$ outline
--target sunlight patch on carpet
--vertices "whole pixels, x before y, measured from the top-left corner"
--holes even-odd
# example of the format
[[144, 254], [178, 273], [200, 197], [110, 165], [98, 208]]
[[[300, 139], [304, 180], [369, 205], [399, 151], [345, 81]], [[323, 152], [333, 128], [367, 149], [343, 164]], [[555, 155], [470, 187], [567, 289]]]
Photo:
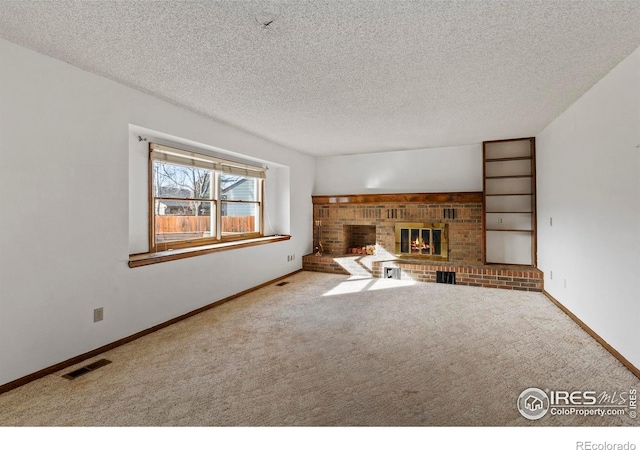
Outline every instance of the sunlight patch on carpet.
[[335, 287], [323, 294], [323, 296], [329, 296], [347, 294], [368, 291], [373, 291], [387, 289], [395, 289], [414, 285], [416, 282], [412, 280], [380, 279], [365, 278], [363, 279], [352, 278], [339, 284]]

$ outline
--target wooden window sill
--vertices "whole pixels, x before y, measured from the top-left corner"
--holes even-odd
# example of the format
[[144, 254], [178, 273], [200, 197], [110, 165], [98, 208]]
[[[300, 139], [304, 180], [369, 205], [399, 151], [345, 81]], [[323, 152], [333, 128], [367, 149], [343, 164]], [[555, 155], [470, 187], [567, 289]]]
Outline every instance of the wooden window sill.
[[185, 248], [152, 253], [148, 253], [134, 254], [129, 256], [129, 267], [132, 268], [176, 260], [198, 256], [206, 254], [253, 246], [288, 240], [292, 237], [289, 235], [277, 235], [273, 236], [269, 236], [214, 244], [202, 246]]

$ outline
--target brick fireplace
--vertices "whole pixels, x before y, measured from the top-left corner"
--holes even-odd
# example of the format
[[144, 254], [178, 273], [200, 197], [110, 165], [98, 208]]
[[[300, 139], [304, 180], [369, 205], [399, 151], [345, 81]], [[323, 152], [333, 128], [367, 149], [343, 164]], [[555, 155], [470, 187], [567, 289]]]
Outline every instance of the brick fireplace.
[[321, 240], [325, 254], [335, 256], [347, 254], [347, 250], [351, 244], [358, 245], [376, 244], [390, 254], [396, 254], [396, 223], [439, 223], [446, 224], [448, 232], [449, 246], [447, 261], [481, 264], [482, 258], [482, 193], [453, 193], [451, 194], [387, 194], [332, 197], [314, 196], [314, 220], [322, 224], [314, 229], [314, 242]]
[[[330, 196], [313, 196], [314, 240], [314, 249], [321, 241], [324, 252], [323, 256], [309, 255], [303, 256], [303, 269], [335, 273], [353, 274], [345, 263], [360, 257], [359, 266], [363, 266], [364, 259], [372, 277], [383, 277], [387, 267], [399, 268], [403, 278], [419, 281], [436, 281], [436, 271], [456, 272], [456, 284], [527, 290], [542, 290], [542, 274], [537, 269], [507, 266], [482, 266], [482, 192], [471, 193], [389, 194]], [[408, 224], [414, 236], [419, 235], [423, 242], [442, 238], [432, 231], [428, 239], [424, 230], [442, 230], [446, 234], [447, 248], [443, 255], [436, 257], [429, 251], [422, 251], [417, 254], [399, 254], [397, 224]], [[353, 249], [362, 249], [375, 244], [375, 255], [367, 255], [362, 251], [356, 253]], [[429, 242], [434, 249], [439, 246], [439, 242]]]

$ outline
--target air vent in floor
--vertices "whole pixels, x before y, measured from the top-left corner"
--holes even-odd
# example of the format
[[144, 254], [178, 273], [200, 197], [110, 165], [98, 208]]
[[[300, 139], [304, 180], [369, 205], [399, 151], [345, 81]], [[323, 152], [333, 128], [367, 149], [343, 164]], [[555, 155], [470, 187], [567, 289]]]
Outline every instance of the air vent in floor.
[[102, 359], [88, 365], [75, 370], [62, 376], [67, 379], [72, 380], [80, 376], [111, 363], [112, 362], [106, 359]]
[[289, 284], [289, 282], [285, 281], [279, 283], [277, 283], [276, 286], [283, 286], [287, 284]]

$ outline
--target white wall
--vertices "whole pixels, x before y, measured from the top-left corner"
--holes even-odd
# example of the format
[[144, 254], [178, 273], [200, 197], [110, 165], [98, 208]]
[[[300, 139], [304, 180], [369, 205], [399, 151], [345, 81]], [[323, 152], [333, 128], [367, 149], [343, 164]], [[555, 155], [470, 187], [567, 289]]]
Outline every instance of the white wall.
[[464, 146], [388, 152], [359, 155], [323, 157], [317, 158], [314, 195], [332, 195], [390, 193], [468, 192], [482, 192], [482, 144]]
[[640, 179], [640, 47], [613, 70], [537, 136], [538, 242], [538, 260], [540, 269], [545, 272], [545, 289], [563, 304], [634, 365], [640, 368]]
[[[0, 385], [91, 350], [300, 268], [303, 254], [311, 252], [312, 209], [310, 200], [315, 166], [314, 158], [294, 152], [87, 72], [0, 40], [0, 223]], [[147, 238], [135, 218], [129, 219], [130, 190], [146, 189], [146, 178], [130, 166], [132, 125], [274, 163], [273, 190], [291, 195], [268, 199], [271, 223], [277, 232], [293, 234], [290, 241], [234, 250], [132, 269], [127, 266], [130, 249], [143, 250], [139, 244]], [[104, 321], [93, 324], [93, 308], [104, 306]], [[286, 255], [296, 253], [296, 260], [287, 263]]]

